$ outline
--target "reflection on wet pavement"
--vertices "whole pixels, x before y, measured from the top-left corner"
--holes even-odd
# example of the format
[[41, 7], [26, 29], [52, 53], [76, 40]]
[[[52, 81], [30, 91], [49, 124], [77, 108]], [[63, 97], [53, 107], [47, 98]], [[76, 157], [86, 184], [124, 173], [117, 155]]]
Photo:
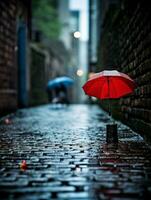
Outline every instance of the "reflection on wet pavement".
[[[150, 151], [149, 147], [140, 136], [122, 124], [118, 122], [119, 143], [117, 147], [109, 147], [106, 143], [106, 124], [110, 122], [110, 118], [98, 106], [79, 105], [75, 105], [67, 107], [60, 107], [56, 108], [49, 105], [35, 108], [19, 110], [16, 114], [10, 116], [12, 124], [4, 124], [1, 120], [0, 131], [0, 153], [1, 157], [0, 166], [0, 193], [1, 199], [92, 199], [144, 199], [151, 193], [151, 183], [150, 179], [151, 173], [151, 164]], [[27, 170], [21, 171], [18, 164], [23, 160], [27, 161]]]

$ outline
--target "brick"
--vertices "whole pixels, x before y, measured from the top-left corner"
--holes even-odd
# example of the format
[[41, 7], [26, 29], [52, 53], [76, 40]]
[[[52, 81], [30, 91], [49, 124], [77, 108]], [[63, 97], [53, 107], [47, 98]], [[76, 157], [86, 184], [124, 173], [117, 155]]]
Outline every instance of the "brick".
[[87, 192], [73, 192], [75, 193], [71, 192], [73, 193], [59, 193], [58, 196], [60, 199], [70, 199], [68, 198], [73, 199], [86, 199], [84, 200], [88, 199], [89, 200], [89, 196]]
[[[110, 149], [106, 143], [104, 128], [108, 122], [108, 115], [97, 106], [83, 105], [71, 105], [68, 109], [68, 115], [66, 115], [66, 109], [61, 110], [62, 115], [67, 118], [59, 118], [55, 116], [60, 115], [60, 110], [50, 110], [50, 105], [42, 106], [23, 110], [11, 115], [12, 125], [5, 125], [0, 122], [0, 155], [1, 159], [0, 178], [0, 195], [1, 199], [24, 199], [64, 199], [79, 199], [92, 200], [101, 197], [101, 199], [110, 199], [112, 194], [112, 198], [130, 199], [139, 197], [139, 192], [143, 196], [147, 194], [151, 185], [150, 179], [151, 177], [151, 160], [150, 155], [151, 151], [147, 143], [136, 133], [126, 126], [119, 122], [119, 143], [117, 149]], [[25, 159], [27, 162], [28, 170], [21, 171], [18, 163]], [[79, 112], [84, 109], [84, 117], [79, 124]], [[64, 130], [60, 129], [60, 124], [63, 124]], [[147, 126], [144, 124], [143, 130]], [[45, 113], [45, 119], [42, 117]], [[85, 153], [80, 152], [84, 150]]]
[[[16, 3], [14, 4], [13, 0], [12, 0], [8, 2], [0, 2], [0, 7], [2, 7], [1, 17], [0, 26], [0, 51], [1, 59], [2, 63], [0, 63], [0, 70], [1, 74], [0, 79], [0, 86], [1, 84], [0, 91], [0, 96], [3, 95], [3, 98], [0, 98], [0, 114], [3, 114], [6, 110], [10, 111], [17, 108], [17, 79], [14, 78], [17, 77], [17, 65], [16, 67], [14, 56], [15, 56], [14, 51], [14, 45], [16, 42], [16, 36], [14, 30], [16, 31]], [[7, 92], [11, 89], [13, 89], [16, 93], [14, 94]], [[3, 90], [3, 94], [1, 94], [1, 90]], [[11, 16], [9, 14], [10, 12]], [[11, 103], [8, 102], [12, 101], [11, 102]], [[9, 83], [14, 83], [12, 84]]]
[[[112, 113], [114, 117], [116, 117], [136, 130], [136, 123], [140, 130], [144, 123], [148, 123], [150, 120], [150, 103], [151, 99], [150, 97], [151, 89], [150, 85], [151, 75], [150, 71], [151, 67], [151, 61], [150, 57], [151, 51], [151, 36], [151, 23], [148, 19], [151, 17], [150, 10], [145, 9], [150, 5], [139, 0], [136, 4], [135, 8], [131, 8], [131, 2], [127, 2], [127, 8], [125, 8], [125, 12], [120, 12], [115, 9], [112, 14], [110, 8], [107, 17], [108, 24], [105, 24], [104, 30], [102, 29], [101, 37], [101, 41], [99, 48], [100, 55], [98, 56], [102, 59], [99, 66], [100, 66], [104, 69], [104, 66], [109, 66], [108, 65], [109, 62], [112, 67], [117, 63], [118, 63], [117, 69], [131, 76], [136, 82], [136, 89], [134, 93], [128, 97], [123, 98], [123, 100], [117, 101], [116, 107], [122, 112], [117, 111]], [[148, 137], [148, 132], [151, 132], [150, 128], [148, 131], [143, 131], [144, 137]], [[113, 22], [111, 15], [117, 15], [116, 20]], [[133, 123], [128, 123], [128, 119], [129, 120], [133, 119]], [[136, 122], [141, 118], [140, 125]], [[110, 30], [110, 36], [107, 34]], [[119, 43], [116, 42], [118, 39]], [[102, 67], [102, 62], [104, 65]], [[104, 55], [101, 53], [104, 52]]]

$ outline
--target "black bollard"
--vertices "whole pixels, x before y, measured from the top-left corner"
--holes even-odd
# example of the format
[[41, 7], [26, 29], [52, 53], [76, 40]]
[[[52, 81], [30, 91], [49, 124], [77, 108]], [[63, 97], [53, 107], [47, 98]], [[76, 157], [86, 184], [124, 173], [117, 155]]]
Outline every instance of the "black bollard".
[[117, 145], [118, 143], [118, 135], [117, 128], [117, 124], [107, 124], [106, 127], [106, 140], [107, 144], [112, 144], [115, 145], [113, 144]]

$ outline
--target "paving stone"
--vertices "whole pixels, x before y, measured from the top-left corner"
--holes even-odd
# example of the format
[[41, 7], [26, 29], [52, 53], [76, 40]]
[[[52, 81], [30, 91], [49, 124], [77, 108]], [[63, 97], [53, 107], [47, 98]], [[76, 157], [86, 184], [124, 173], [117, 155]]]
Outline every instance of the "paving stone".
[[[60, 108], [56, 110], [51, 108], [51, 105], [21, 110], [12, 116], [13, 124], [8, 126], [1, 124], [0, 129], [0, 199], [5, 200], [38, 200], [61, 199], [104, 200], [144, 200], [147, 196], [151, 196], [151, 150], [148, 144], [137, 134], [124, 125], [120, 123], [120, 134], [118, 147], [109, 147], [106, 143], [106, 125], [110, 120], [104, 111], [96, 106], [80, 105], [75, 105], [62, 109]], [[22, 160], [26, 160], [27, 164], [27, 169], [23, 172], [18, 165]], [[22, 113], [20, 118], [20, 112]]]
[[89, 196], [87, 192], [74, 192], [70, 193], [59, 193], [58, 196], [60, 199], [85, 199], [89, 198]]

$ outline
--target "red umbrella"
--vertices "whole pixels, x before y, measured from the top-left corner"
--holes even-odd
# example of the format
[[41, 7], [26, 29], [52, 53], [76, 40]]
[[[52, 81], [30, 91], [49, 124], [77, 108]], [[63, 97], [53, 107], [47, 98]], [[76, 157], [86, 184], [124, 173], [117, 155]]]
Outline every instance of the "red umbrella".
[[87, 95], [96, 97], [100, 99], [114, 99], [122, 97], [133, 92], [135, 88], [135, 82], [127, 75], [116, 70], [104, 70], [103, 72], [97, 73], [90, 79], [84, 84], [83, 89], [84, 91]]
[[[96, 74], [84, 84], [83, 89], [87, 95], [96, 97], [100, 99], [116, 99], [124, 96], [133, 92], [135, 88], [135, 84], [133, 80], [130, 77], [123, 73], [119, 72], [116, 70], [105, 70], [101, 72]], [[117, 126], [116, 124], [108, 124], [107, 127], [107, 135], [106, 139], [107, 143], [116, 143], [116, 145], [118, 141]], [[110, 109], [110, 102], [108, 102], [109, 110], [109, 115], [111, 114]]]

